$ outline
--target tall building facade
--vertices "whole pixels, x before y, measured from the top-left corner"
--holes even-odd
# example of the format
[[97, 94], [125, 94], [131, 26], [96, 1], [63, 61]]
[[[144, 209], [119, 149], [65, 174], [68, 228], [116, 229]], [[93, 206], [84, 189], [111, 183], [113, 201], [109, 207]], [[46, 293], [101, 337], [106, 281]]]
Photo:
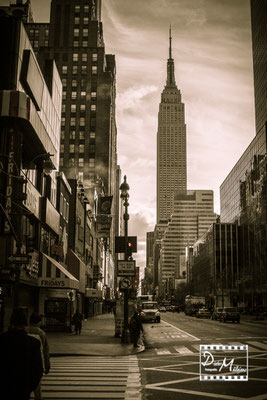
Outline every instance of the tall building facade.
[[169, 40], [169, 57], [167, 63], [167, 81], [161, 96], [161, 102], [159, 106], [158, 119], [157, 146], [157, 224], [161, 221], [169, 218], [172, 212], [173, 202], [173, 192], [187, 189], [187, 176], [186, 153], [186, 129], [184, 113], [184, 104], [182, 103], [180, 90], [178, 89], [175, 81], [174, 64], [174, 60], [172, 57], [172, 38], [170, 29]]
[[207, 231], [210, 225], [216, 221], [216, 215], [213, 210], [213, 191], [209, 190], [190, 190], [184, 191], [176, 192], [174, 196], [174, 208], [173, 213], [164, 234], [161, 245], [160, 278], [162, 282], [170, 280], [178, 279], [187, 278], [183, 273], [185, 270], [185, 252], [186, 247], [191, 245]]
[[266, 23], [267, 17], [267, 0], [250, 0], [251, 8], [251, 20], [252, 42], [253, 67], [254, 77], [254, 90], [255, 102], [256, 134], [257, 134], [264, 130], [267, 119], [267, 82], [266, 78], [267, 64], [266, 41], [267, 33], [267, 27]]

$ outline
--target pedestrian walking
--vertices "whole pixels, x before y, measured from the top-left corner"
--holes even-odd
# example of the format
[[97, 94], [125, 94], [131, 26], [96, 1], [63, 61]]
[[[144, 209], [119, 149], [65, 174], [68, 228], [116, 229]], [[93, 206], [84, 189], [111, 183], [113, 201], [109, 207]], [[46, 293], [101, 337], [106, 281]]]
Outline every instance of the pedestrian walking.
[[[48, 374], [51, 366], [50, 364], [50, 360], [49, 347], [47, 337], [45, 332], [40, 328], [41, 324], [41, 316], [37, 313], [35, 312], [31, 314], [30, 319], [30, 323], [26, 330], [29, 335], [36, 337], [41, 341], [41, 352], [43, 364], [44, 372], [46, 374]], [[36, 400], [40, 400], [42, 399], [41, 388], [41, 379], [37, 387], [34, 391], [34, 396]]]
[[10, 326], [8, 331], [0, 334], [0, 352], [1, 356], [0, 379], [1, 394], [5, 393], [5, 398], [21, 400], [29, 400], [31, 392], [35, 390], [39, 383], [42, 376], [43, 370], [40, 346], [40, 341], [37, 339], [28, 335], [26, 331], [27, 321], [27, 317], [25, 311], [21, 308], [17, 308], [13, 310], [10, 321]]
[[134, 347], [138, 347], [138, 344], [137, 344], [140, 337], [141, 332], [143, 332], [143, 328], [141, 320], [140, 315], [137, 310], [136, 312], [135, 310], [134, 314], [131, 319], [130, 322], [129, 328], [130, 328], [131, 341], [133, 342]]
[[80, 313], [78, 309], [77, 309], [74, 315], [73, 316], [73, 321], [75, 329], [75, 334], [81, 334], [82, 323], [83, 317], [81, 313]]

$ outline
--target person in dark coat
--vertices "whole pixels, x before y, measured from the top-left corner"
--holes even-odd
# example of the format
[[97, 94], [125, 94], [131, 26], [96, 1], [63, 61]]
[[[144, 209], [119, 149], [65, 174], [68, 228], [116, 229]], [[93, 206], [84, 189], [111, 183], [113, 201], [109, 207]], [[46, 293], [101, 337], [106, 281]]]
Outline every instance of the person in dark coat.
[[30, 394], [38, 385], [43, 373], [42, 359], [41, 354], [40, 341], [37, 339], [28, 335], [25, 329], [27, 325], [27, 317], [24, 310], [21, 308], [16, 308], [13, 311], [10, 321], [10, 328], [5, 332], [0, 334], [0, 352], [1, 356], [0, 379], [1, 394], [6, 393], [6, 398], [20, 400], [29, 400]]
[[138, 347], [138, 345], [137, 345], [140, 335], [141, 332], [143, 332], [143, 328], [140, 316], [137, 310], [135, 312], [130, 321], [130, 326], [129, 326], [131, 338], [132, 343], [133, 341], [134, 347]]
[[81, 333], [82, 323], [83, 317], [81, 313], [80, 313], [78, 309], [77, 309], [74, 315], [73, 316], [73, 321], [75, 329], [75, 334]]

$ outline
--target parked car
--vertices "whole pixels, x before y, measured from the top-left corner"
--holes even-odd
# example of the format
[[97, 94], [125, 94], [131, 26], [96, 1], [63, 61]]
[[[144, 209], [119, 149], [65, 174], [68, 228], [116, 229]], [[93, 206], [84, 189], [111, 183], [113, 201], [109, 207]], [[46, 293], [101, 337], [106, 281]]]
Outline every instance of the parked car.
[[199, 318], [210, 318], [211, 316], [211, 314], [209, 310], [205, 308], [201, 308], [203, 309], [199, 309], [196, 314], [196, 317]]
[[153, 302], [149, 301], [148, 302], [144, 302], [142, 303], [141, 318], [142, 322], [160, 322], [160, 313], [159, 308], [157, 302]]
[[167, 311], [165, 306], [160, 306], [159, 309], [160, 312], [166, 312]]
[[220, 308], [216, 307], [218, 308], [215, 308], [212, 314], [212, 319], [215, 320], [219, 320], [220, 316], [221, 313], [223, 309], [222, 307]]
[[230, 321], [239, 323], [240, 321], [240, 313], [237, 307], [226, 307], [221, 311], [219, 320], [222, 322]]

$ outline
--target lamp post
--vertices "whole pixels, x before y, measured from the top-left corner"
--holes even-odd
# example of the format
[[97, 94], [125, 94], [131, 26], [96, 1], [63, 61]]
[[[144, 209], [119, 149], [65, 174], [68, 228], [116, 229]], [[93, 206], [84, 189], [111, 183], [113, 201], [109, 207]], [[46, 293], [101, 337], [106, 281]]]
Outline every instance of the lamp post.
[[[124, 209], [124, 213], [123, 217], [124, 221], [124, 260], [127, 261], [128, 259], [128, 222], [129, 218], [128, 209], [129, 204], [128, 201], [129, 195], [128, 191], [130, 188], [127, 182], [126, 181], [126, 174], [124, 177], [124, 181], [120, 186], [121, 195], [120, 196], [123, 201]], [[129, 344], [130, 342], [130, 334], [128, 324], [128, 290], [126, 287], [124, 290], [124, 326], [122, 336], [122, 343]]]

